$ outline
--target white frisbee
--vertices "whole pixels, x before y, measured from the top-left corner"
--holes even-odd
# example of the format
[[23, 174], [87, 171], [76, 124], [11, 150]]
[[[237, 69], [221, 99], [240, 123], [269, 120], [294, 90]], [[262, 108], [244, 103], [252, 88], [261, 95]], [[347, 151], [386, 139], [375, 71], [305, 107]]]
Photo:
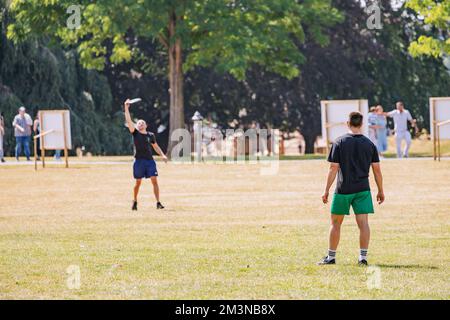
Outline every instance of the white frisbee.
[[133, 99], [129, 101], [129, 104], [133, 104], [141, 102], [143, 100], [140, 98], [135, 98], [137, 99]]

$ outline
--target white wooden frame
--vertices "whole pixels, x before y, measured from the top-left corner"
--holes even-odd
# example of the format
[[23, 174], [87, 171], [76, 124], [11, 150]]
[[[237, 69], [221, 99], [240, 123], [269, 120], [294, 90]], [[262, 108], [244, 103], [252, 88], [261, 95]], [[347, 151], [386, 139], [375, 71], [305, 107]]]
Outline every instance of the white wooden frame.
[[[44, 123], [45, 115], [48, 114], [60, 114], [62, 119], [62, 128], [64, 144], [63, 151], [64, 149], [65, 167], [67, 168], [69, 167], [68, 158], [68, 150], [72, 149], [72, 146], [70, 130], [70, 111], [66, 110], [39, 110], [39, 118], [41, 131], [45, 129]], [[37, 147], [36, 140], [40, 138], [41, 139], [40, 143], [41, 151], [42, 165], [45, 169], [45, 150], [58, 150], [62, 149], [60, 148], [45, 147], [45, 137], [56, 132], [54, 129], [49, 129], [39, 134], [34, 137], [35, 170], [37, 170]]]
[[436, 162], [436, 160], [440, 161], [441, 157], [441, 150], [440, 143], [442, 139], [442, 128], [445, 127], [446, 133], [445, 138], [450, 137], [450, 117], [441, 114], [444, 113], [438, 109], [435, 102], [448, 102], [448, 113], [450, 113], [450, 97], [431, 97], [430, 100], [430, 126], [431, 135], [433, 138], [433, 157]]
[[[322, 127], [322, 138], [326, 142], [327, 152], [329, 151], [330, 145], [334, 140], [330, 137], [330, 128], [338, 126], [347, 126], [347, 122], [333, 122], [329, 115], [329, 107], [336, 103], [340, 104], [345, 103], [353, 103], [357, 106], [354, 111], [359, 111], [364, 115], [363, 132], [366, 135], [368, 135], [368, 122], [367, 115], [369, 110], [368, 100], [362, 99], [356, 99], [352, 100], [325, 100], [321, 101]], [[344, 116], [347, 117], [348, 113]]]

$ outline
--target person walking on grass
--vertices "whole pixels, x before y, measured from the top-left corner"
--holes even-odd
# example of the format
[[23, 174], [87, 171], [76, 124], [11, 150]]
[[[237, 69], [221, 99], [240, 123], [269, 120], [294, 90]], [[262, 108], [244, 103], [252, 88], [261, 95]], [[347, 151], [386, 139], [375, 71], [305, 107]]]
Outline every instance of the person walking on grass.
[[3, 163], [5, 162], [4, 156], [4, 152], [3, 143], [5, 132], [5, 126], [3, 114], [2, 112], [0, 115], [0, 162]]
[[132, 121], [129, 109], [130, 107], [130, 100], [126, 100], [124, 105], [125, 117], [128, 128], [133, 137], [135, 153], [135, 159], [133, 167], [133, 174], [136, 181], [134, 189], [134, 198], [132, 204], [132, 210], [136, 212], [138, 203], [137, 200], [139, 191], [143, 178], [147, 179], [150, 178], [153, 186], [154, 193], [157, 203], [157, 209], [164, 209], [164, 206], [160, 203], [159, 187], [157, 178], [158, 174], [157, 167], [152, 155], [152, 147], [163, 159], [166, 163], [168, 160], [166, 156], [158, 145], [154, 134], [150, 132], [147, 132], [147, 123], [143, 120], [138, 120], [136, 124]]
[[335, 141], [330, 151], [328, 159], [330, 166], [325, 191], [322, 197], [323, 204], [328, 203], [330, 189], [337, 175], [337, 183], [331, 206], [331, 225], [329, 233], [329, 244], [328, 255], [320, 261], [319, 265], [336, 264], [336, 251], [339, 243], [341, 226], [345, 216], [349, 214], [351, 206], [353, 209], [360, 232], [360, 253], [358, 261], [358, 265], [367, 265], [367, 256], [370, 238], [370, 231], [368, 219], [369, 215], [374, 213], [369, 181], [369, 172], [372, 167], [378, 189], [377, 200], [379, 204], [383, 203], [385, 198], [383, 190], [382, 176], [377, 148], [369, 139], [362, 134], [363, 116], [360, 112], [351, 112], [347, 123], [350, 132]]
[[[396, 102], [396, 110], [394, 110], [383, 114], [389, 117], [393, 118], [394, 122], [395, 138], [396, 141], [397, 155], [398, 158], [408, 158], [409, 154], [409, 150], [411, 143], [411, 135], [408, 129], [408, 122], [410, 122], [411, 126], [416, 128], [416, 120], [412, 118], [412, 117], [409, 111], [405, 109], [403, 101]], [[403, 152], [401, 146], [404, 139], [406, 142], [405, 150], [404, 148]]]
[[374, 106], [372, 106], [369, 111], [368, 116], [368, 120], [369, 126], [368, 131], [369, 129], [369, 138], [376, 146], [377, 144], [377, 127], [378, 129], [377, 120], [376, 107]]
[[30, 146], [31, 128], [33, 124], [32, 118], [26, 113], [26, 109], [23, 106], [19, 108], [18, 115], [15, 116], [12, 124], [15, 130], [16, 145], [15, 152], [15, 156], [17, 161], [19, 161], [19, 157], [21, 153], [23, 147], [26, 158], [30, 162]]
[[377, 146], [380, 157], [382, 158], [384, 153], [386, 152], [388, 147], [387, 136], [387, 119], [384, 113], [383, 107], [379, 104], [376, 108], [377, 116]]

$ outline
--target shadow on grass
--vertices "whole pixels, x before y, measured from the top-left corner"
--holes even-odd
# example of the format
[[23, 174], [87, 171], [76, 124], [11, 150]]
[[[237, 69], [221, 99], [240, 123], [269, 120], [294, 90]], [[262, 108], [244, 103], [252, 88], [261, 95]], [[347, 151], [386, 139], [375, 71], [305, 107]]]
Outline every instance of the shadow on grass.
[[[434, 270], [438, 270], [439, 268], [435, 266], [423, 265], [417, 265], [419, 264], [411, 265], [405, 265], [387, 264], [369, 264], [370, 267], [375, 267], [391, 269], [419, 269]], [[351, 266], [360, 268], [364, 268], [355, 264], [343, 264], [343, 266]]]
[[420, 269], [437, 270], [438, 268], [438, 267], [426, 265], [417, 265], [419, 264], [411, 265], [405, 265], [387, 264], [377, 264], [376, 266], [380, 267], [381, 268], [403, 269]]
[[64, 164], [60, 166], [52, 164], [50, 165], [46, 165], [46, 168], [38, 167], [38, 171], [41, 170], [63, 170], [63, 169], [68, 171], [73, 170], [80, 170], [91, 169], [91, 167], [87, 166], [76, 166], [78, 165], [69, 166], [69, 168], [65, 168]]

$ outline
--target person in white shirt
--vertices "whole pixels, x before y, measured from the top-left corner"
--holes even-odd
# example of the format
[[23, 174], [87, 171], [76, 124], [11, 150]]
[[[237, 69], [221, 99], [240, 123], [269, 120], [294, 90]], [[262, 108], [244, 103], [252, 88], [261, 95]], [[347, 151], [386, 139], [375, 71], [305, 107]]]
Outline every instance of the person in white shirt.
[[26, 113], [25, 107], [20, 107], [17, 115], [16, 115], [12, 124], [15, 131], [16, 145], [15, 154], [17, 162], [18, 161], [23, 147], [27, 160], [30, 161], [30, 140], [33, 122], [29, 114]]
[[[393, 118], [394, 122], [394, 128], [396, 141], [397, 153], [397, 158], [407, 158], [409, 155], [409, 150], [411, 143], [411, 135], [408, 129], [408, 120], [414, 128], [416, 121], [412, 117], [409, 111], [404, 108], [404, 103], [400, 101], [396, 103], [396, 110], [394, 110], [385, 114], [387, 116]], [[402, 151], [401, 145], [403, 140], [407, 142], [404, 150]]]

